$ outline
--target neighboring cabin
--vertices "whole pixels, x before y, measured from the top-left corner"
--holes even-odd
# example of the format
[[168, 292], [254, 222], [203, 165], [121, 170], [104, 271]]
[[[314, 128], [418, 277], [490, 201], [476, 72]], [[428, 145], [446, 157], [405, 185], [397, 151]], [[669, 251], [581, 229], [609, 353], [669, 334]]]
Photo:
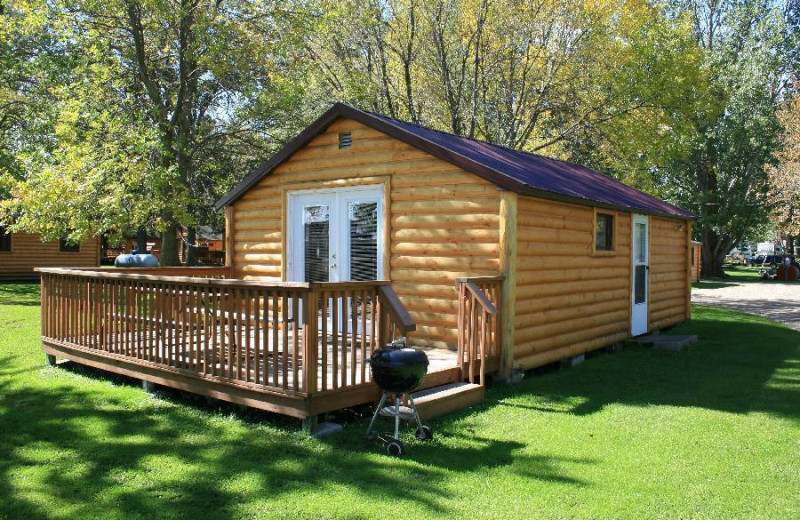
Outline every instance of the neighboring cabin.
[[95, 267], [99, 265], [100, 257], [100, 239], [92, 239], [80, 244], [70, 244], [63, 240], [58, 241], [42, 242], [38, 235], [23, 233], [6, 233], [4, 228], [0, 226], [0, 279], [35, 279], [39, 277], [33, 270], [37, 267]]
[[521, 364], [527, 369], [610, 345], [626, 338], [671, 326], [690, 317], [691, 228], [694, 215], [585, 167], [448, 134], [337, 104], [219, 202], [217, 208], [226, 207], [227, 264], [236, 278], [311, 282], [387, 279], [417, 324], [410, 343], [455, 350], [459, 320], [457, 278], [504, 276], [500, 306], [504, 371]]
[[702, 256], [702, 243], [697, 241], [691, 241], [691, 258], [690, 262], [691, 266], [691, 281], [694, 283], [699, 282], [701, 278]]

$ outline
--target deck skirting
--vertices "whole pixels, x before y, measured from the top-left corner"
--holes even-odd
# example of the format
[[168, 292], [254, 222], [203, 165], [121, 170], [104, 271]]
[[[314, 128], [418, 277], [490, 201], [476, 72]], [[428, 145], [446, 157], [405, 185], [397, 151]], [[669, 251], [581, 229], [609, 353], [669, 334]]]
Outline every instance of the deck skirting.
[[42, 338], [43, 352], [84, 365], [177, 389], [267, 411], [303, 419], [310, 416], [310, 399], [304, 394], [277, 393], [267, 388], [259, 388], [255, 385], [226, 381], [219, 377], [205, 375], [144, 361], [136, 360], [111, 353], [103, 352], [48, 338]]

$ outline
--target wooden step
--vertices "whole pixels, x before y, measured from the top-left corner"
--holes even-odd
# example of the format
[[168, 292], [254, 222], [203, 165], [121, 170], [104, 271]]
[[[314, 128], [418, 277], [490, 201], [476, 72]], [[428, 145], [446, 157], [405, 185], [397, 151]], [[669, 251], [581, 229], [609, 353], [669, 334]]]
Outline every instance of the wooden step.
[[456, 382], [419, 391], [412, 394], [416, 406], [421, 417], [425, 420], [447, 414], [482, 402], [484, 398], [485, 387], [479, 385], [462, 382]]
[[422, 383], [416, 391], [420, 391], [437, 387], [451, 383], [455, 383], [463, 380], [461, 369], [456, 366], [434, 372], [428, 372]]

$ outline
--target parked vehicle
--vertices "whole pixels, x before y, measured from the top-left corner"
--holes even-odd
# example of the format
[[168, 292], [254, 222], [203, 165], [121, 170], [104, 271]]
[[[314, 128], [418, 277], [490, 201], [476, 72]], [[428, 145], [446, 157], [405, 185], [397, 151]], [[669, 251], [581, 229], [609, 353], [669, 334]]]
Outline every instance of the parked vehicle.
[[765, 254], [760, 254], [754, 258], [752, 265], [757, 266], [765, 266], [767, 265], [772, 266], [777, 265], [783, 262], [788, 255], [780, 254], [775, 255], [771, 254], [763, 255]]

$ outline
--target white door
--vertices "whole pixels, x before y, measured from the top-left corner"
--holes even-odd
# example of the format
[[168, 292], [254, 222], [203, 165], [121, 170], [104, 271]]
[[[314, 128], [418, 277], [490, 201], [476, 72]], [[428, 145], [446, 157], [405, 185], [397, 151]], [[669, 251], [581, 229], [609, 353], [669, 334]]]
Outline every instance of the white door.
[[648, 333], [648, 296], [649, 274], [649, 221], [646, 215], [633, 215], [633, 232], [632, 241], [633, 245], [632, 258], [632, 302], [631, 335], [636, 336]]
[[383, 185], [353, 188], [321, 190], [304, 190], [289, 193], [287, 236], [288, 259], [287, 274], [290, 281], [318, 282], [360, 280], [375, 280], [383, 278]]

